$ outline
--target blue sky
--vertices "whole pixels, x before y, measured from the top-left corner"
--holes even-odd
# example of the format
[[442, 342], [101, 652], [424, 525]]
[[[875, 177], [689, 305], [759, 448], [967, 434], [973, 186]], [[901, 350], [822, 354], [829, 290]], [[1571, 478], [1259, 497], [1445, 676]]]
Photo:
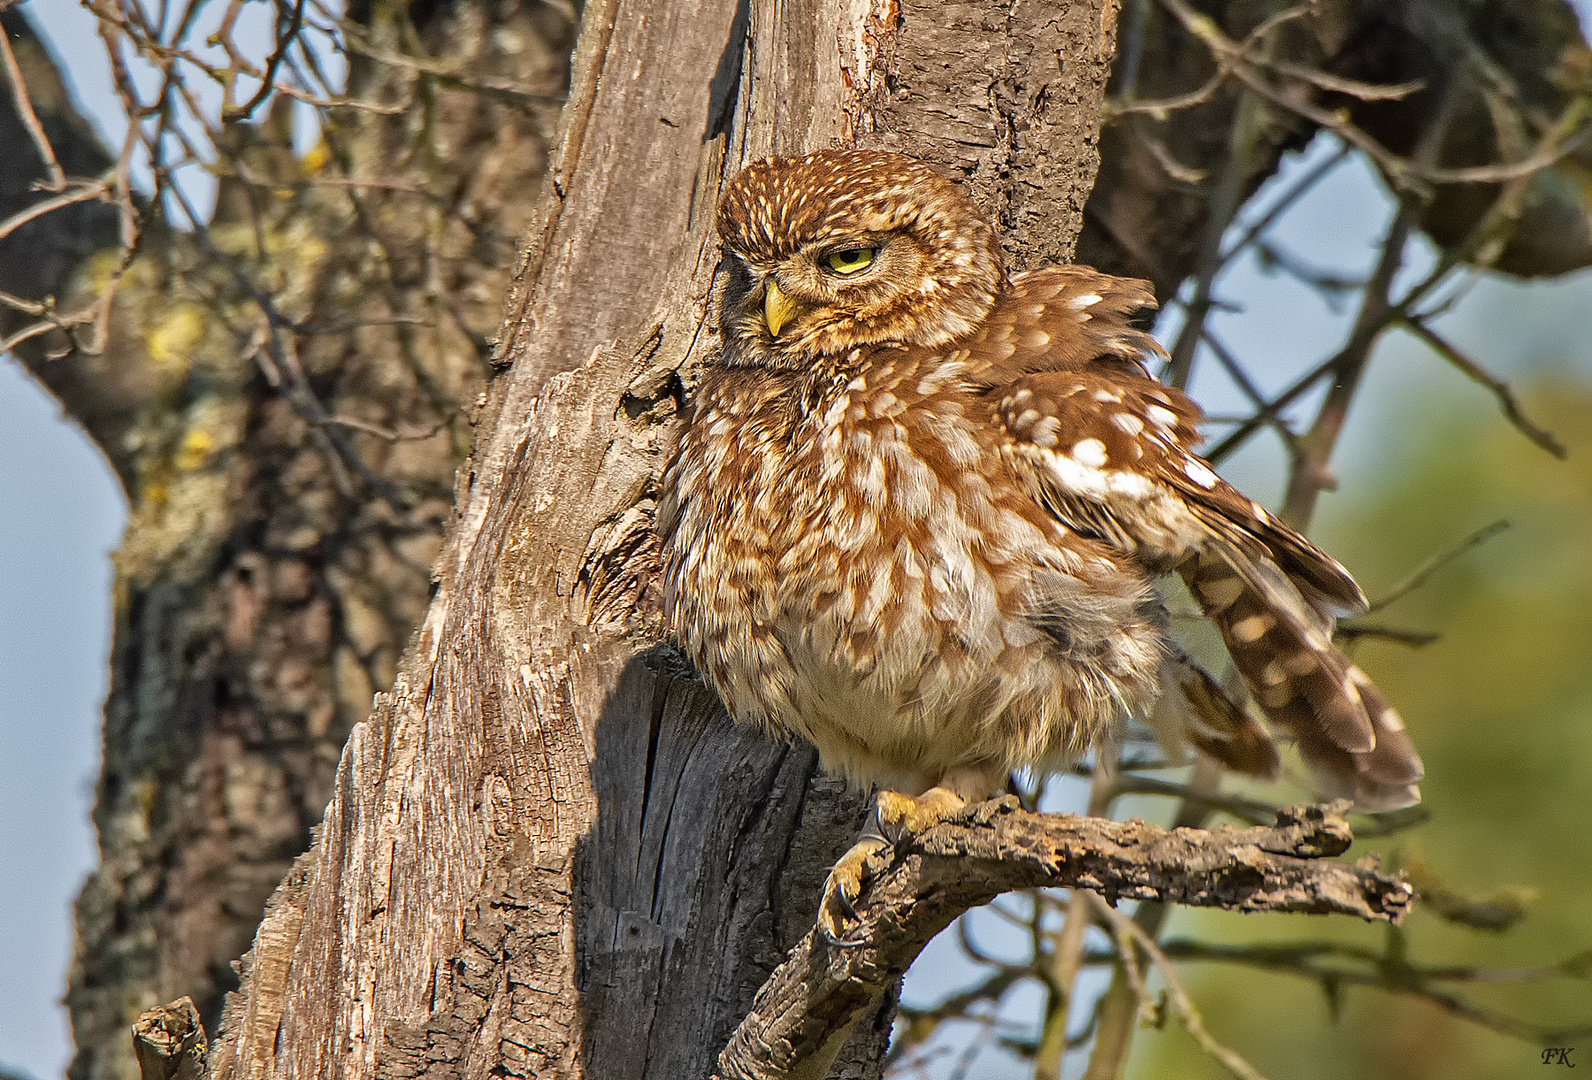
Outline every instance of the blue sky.
[[[100, 706], [106, 687], [110, 608], [110, 553], [118, 542], [125, 514], [122, 497], [104, 460], [53, 402], [10, 358], [0, 358], [0, 823], [0, 1065], [39, 1078], [61, 1076], [71, 1052], [62, 995], [70, 946], [70, 902], [95, 857], [88, 817], [98, 762]], [[1582, 273], [1564, 281], [1522, 285], [1496, 280], [1482, 281], [1443, 324], [1453, 339], [1499, 374], [1515, 378], [1548, 371], [1572, 371], [1592, 380], [1592, 334], [1587, 333], [1587, 312], [1592, 309], [1592, 276]], [[1243, 310], [1218, 316], [1217, 327], [1230, 346], [1253, 365], [1261, 384], [1274, 391], [1337, 346], [1346, 320], [1285, 278], [1265, 276], [1252, 262], [1236, 265], [1221, 283], [1221, 292]], [[1385, 471], [1394, 438], [1438, 386], [1482, 395], [1411, 340], [1392, 338], [1380, 349], [1336, 462], [1345, 495], [1325, 498], [1321, 512], [1330, 520], [1335, 500], [1367, 491]], [[1274, 236], [1316, 266], [1367, 266], [1387, 203], [1375, 181], [1361, 166], [1348, 164], [1283, 219]], [[70, 66], [81, 100], [92, 113], [109, 114], [108, 84], [100, 67], [91, 18], [71, 0], [33, 0], [30, 11], [57, 43], [57, 55], [79, 57]], [[1273, 503], [1281, 489], [1280, 455], [1262, 445], [1223, 470], [1256, 496]], [[1236, 397], [1220, 378], [1202, 376], [1193, 389], [1209, 410], [1236, 408]], [[944, 948], [935, 949], [907, 991], [922, 996], [950, 971]], [[993, 1060], [979, 1074], [994, 1080], [1017, 1073]], [[65, 48], [73, 41], [92, 41], [93, 48]]]

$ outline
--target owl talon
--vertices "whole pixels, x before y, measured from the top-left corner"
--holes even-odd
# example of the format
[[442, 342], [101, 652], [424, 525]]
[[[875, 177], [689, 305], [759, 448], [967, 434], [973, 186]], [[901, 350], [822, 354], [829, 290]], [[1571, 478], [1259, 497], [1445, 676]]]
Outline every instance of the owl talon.
[[869, 863], [870, 858], [879, 853], [888, 851], [891, 845], [881, 838], [865, 835], [837, 861], [826, 880], [817, 920], [819, 930], [829, 943], [842, 946], [855, 945], [861, 942], [844, 940], [858, 922], [855, 904], [865, 885], [875, 874]]
[[965, 801], [949, 790], [936, 787], [918, 798], [882, 789], [878, 794], [868, 824], [861, 837], [834, 865], [826, 882], [817, 921], [821, 933], [832, 945], [853, 946], [861, 942], [845, 939], [859, 921], [855, 906], [864, 888], [880, 870], [874, 858], [888, 852], [905, 839], [953, 817], [965, 807]]

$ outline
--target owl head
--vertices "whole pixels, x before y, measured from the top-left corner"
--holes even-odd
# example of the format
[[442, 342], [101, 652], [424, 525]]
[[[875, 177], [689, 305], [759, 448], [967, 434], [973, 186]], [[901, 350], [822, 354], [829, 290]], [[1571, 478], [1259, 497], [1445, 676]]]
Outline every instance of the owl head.
[[953, 184], [911, 157], [863, 150], [826, 150], [798, 158], [774, 158], [750, 164], [732, 179], [719, 202], [716, 219], [727, 271], [721, 291], [721, 323], [726, 363], [797, 370], [865, 344], [941, 345], [970, 333], [989, 313], [1006, 282], [999, 244], [977, 206]]

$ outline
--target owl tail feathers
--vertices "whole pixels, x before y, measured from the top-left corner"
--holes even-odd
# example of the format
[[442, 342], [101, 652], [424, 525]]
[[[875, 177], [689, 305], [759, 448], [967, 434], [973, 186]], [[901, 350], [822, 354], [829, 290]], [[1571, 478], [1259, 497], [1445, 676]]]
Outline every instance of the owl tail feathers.
[[1349, 663], [1348, 671], [1376, 728], [1376, 746], [1369, 752], [1351, 753], [1325, 739], [1301, 736], [1298, 740], [1301, 754], [1324, 795], [1351, 799], [1359, 810], [1370, 812], [1400, 809], [1420, 803], [1421, 795], [1417, 784], [1425, 770], [1399, 715], [1359, 668]]
[[1275, 778], [1280, 763], [1271, 739], [1265, 729], [1223, 690], [1209, 674], [1180, 649], [1173, 647], [1161, 669], [1162, 693], [1150, 718], [1150, 724], [1168, 759], [1179, 762], [1185, 759], [1184, 748], [1190, 746], [1235, 772], [1266, 779]]
[[1180, 568], [1191, 592], [1218, 628], [1229, 653], [1266, 717], [1293, 736], [1323, 795], [1352, 799], [1361, 811], [1389, 810], [1412, 805], [1421, 798], [1416, 783], [1425, 771], [1400, 718], [1374, 684], [1332, 644], [1329, 625], [1274, 563], [1256, 559], [1217, 543]]

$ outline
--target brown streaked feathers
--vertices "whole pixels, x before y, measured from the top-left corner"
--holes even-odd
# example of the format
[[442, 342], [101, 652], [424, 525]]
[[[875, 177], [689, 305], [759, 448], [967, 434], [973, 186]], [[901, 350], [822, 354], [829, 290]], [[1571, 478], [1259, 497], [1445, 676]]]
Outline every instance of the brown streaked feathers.
[[1143, 367], [1159, 347], [1129, 319], [1154, 302], [1147, 285], [1071, 266], [1007, 276], [989, 225], [956, 186], [909, 157], [862, 151], [829, 151], [750, 165], [728, 184], [717, 217], [726, 257], [719, 299], [723, 354], [704, 370], [664, 485], [658, 525], [665, 542], [666, 609], [683, 646], [737, 718], [815, 743], [827, 769], [910, 796], [938, 787], [972, 798], [1000, 789], [1009, 768], [1060, 766], [1128, 713], [1145, 714], [1165, 688], [1178, 695], [1195, 746], [1251, 773], [1274, 772], [1277, 759], [1264, 730], [1172, 645], [1153, 579], [1176, 571], [1215, 625], [1265, 716], [1296, 739], [1322, 788], [1374, 810], [1414, 803], [1422, 767], [1395, 711], [1330, 639], [1333, 615], [1362, 608], [1364, 596], [1341, 565], [1219, 478], [1197, 455], [1199, 409]]

